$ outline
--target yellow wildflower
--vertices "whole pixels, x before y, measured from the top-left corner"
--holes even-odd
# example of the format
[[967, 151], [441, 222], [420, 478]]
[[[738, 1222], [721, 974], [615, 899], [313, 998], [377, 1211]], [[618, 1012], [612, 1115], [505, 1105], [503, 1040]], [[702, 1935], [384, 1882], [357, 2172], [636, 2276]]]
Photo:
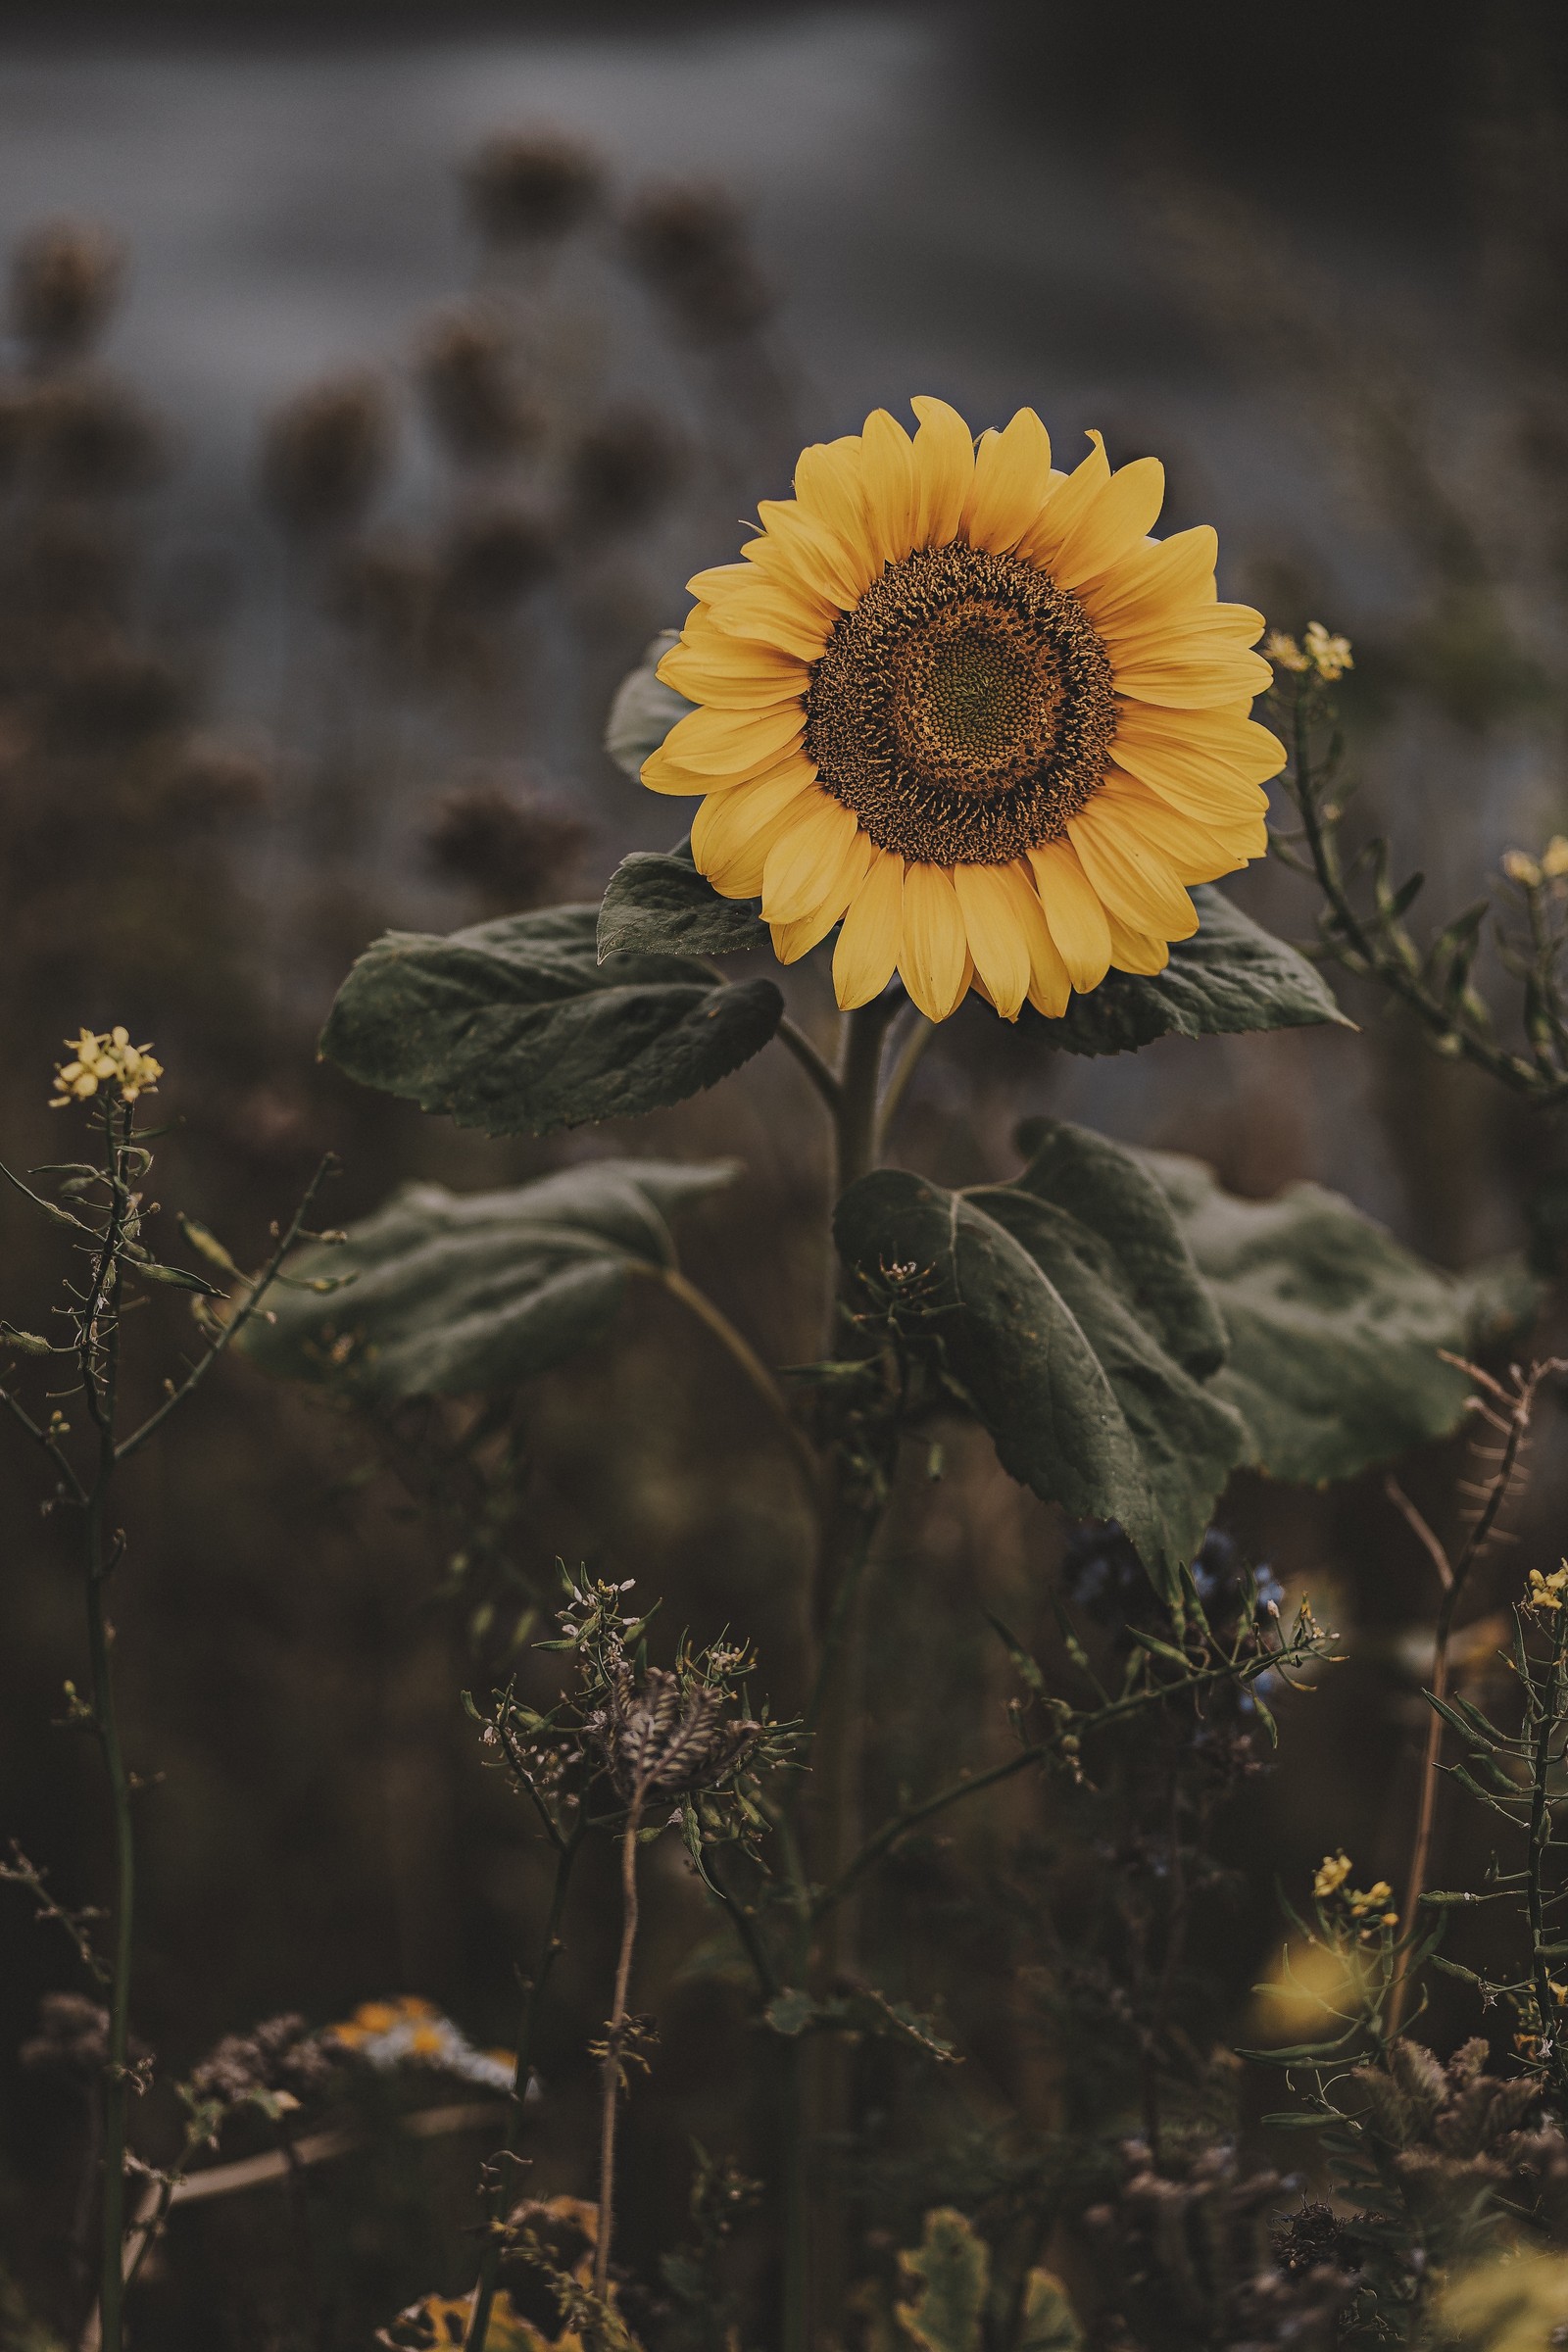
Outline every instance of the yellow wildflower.
[[65, 1040], [72, 1058], [56, 1068], [56, 1093], [51, 1099], [50, 1107], [67, 1107], [72, 1102], [92, 1099], [103, 1085], [115, 1085], [123, 1103], [133, 1103], [142, 1093], [155, 1091], [158, 1080], [164, 1073], [149, 1045], [132, 1046], [127, 1029], [117, 1024], [109, 1033], [94, 1033], [83, 1027], [77, 1038]]
[[1274, 631], [1266, 638], [1262, 650], [1265, 657], [1276, 666], [1298, 674], [1305, 672], [1312, 664], [1309, 658], [1291, 634], [1281, 631]]
[[1525, 1606], [1538, 1611], [1557, 1612], [1564, 1606], [1563, 1596], [1568, 1588], [1568, 1560], [1546, 1576], [1537, 1568], [1530, 1571], [1525, 1601]]
[[1332, 1897], [1341, 1887], [1348, 1877], [1353, 1866], [1348, 1856], [1341, 1848], [1336, 1855], [1325, 1856], [1314, 1877], [1313, 1886], [1314, 1895], [1321, 1901]]
[[1303, 650], [1305, 660], [1325, 682], [1335, 682], [1348, 670], [1354, 666], [1349, 640], [1342, 635], [1331, 635], [1319, 621], [1312, 621], [1306, 627]]
[[1504, 853], [1501, 861], [1501, 870], [1507, 879], [1525, 888], [1539, 888], [1544, 878], [1543, 866], [1529, 854], [1519, 850], [1511, 849]]
[[1547, 879], [1558, 879], [1568, 875], [1568, 836], [1556, 833], [1547, 845], [1541, 859], [1542, 871]]

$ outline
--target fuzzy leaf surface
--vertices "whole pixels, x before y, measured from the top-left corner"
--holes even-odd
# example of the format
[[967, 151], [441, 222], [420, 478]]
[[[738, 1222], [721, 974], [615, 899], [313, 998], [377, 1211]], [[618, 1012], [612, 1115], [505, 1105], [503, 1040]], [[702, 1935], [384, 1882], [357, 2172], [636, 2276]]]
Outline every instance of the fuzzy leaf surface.
[[612, 701], [605, 732], [605, 746], [612, 761], [634, 780], [639, 780], [643, 763], [662, 743], [672, 726], [695, 707], [657, 677], [657, 664], [677, 641], [677, 631], [662, 631], [651, 641], [640, 663], [621, 682]]
[[840, 1252], [892, 1331], [911, 1353], [930, 1355], [946, 1385], [988, 1429], [1008, 1473], [1076, 1517], [1118, 1518], [1161, 1588], [1174, 1596], [1178, 1570], [1193, 1555], [1217, 1495], [1248, 1449], [1248, 1433], [1234, 1407], [1206, 1384], [1220, 1339], [1213, 1309], [1166, 1200], [1126, 1152], [1083, 1131], [1054, 1123], [1022, 1178], [955, 1194], [906, 1171], [879, 1170], [849, 1189], [834, 1223]]
[[1130, 1052], [1170, 1034], [1191, 1038], [1332, 1023], [1350, 1026], [1317, 968], [1292, 947], [1263, 929], [1213, 885], [1202, 885], [1192, 892], [1200, 926], [1190, 939], [1173, 944], [1165, 970], [1150, 977], [1112, 971], [1088, 995], [1074, 995], [1063, 1017], [1046, 1024], [1047, 1033], [1064, 1050], [1087, 1056]]
[[577, 906], [547, 908], [477, 925], [447, 936], [391, 932], [372, 945], [352, 968], [329, 1014], [320, 1049], [351, 1077], [495, 1135], [534, 1133], [655, 1110], [705, 1090], [745, 1062], [772, 1038], [784, 1007], [779, 990], [766, 978], [726, 985], [690, 957], [667, 955], [612, 956], [601, 965], [596, 945], [598, 909]]
[[618, 952], [681, 954], [710, 956], [769, 945], [770, 933], [760, 917], [758, 901], [725, 900], [696, 868], [688, 849], [668, 854], [634, 853], [624, 858], [607, 887], [598, 917], [597, 948], [601, 959]]
[[1279, 1480], [1314, 1484], [1344, 1479], [1453, 1431], [1464, 1409], [1470, 1383], [1438, 1351], [1467, 1352], [1481, 1336], [1497, 1337], [1512, 1315], [1528, 1312], [1529, 1286], [1509, 1276], [1464, 1281], [1421, 1260], [1341, 1196], [1309, 1183], [1293, 1184], [1271, 1201], [1245, 1200], [1222, 1192], [1209, 1169], [1192, 1158], [1150, 1152], [1144, 1161], [1166, 1195], [1222, 1314], [1230, 1340], [1229, 1359], [1213, 1386], [1237, 1407], [1250, 1431], [1249, 1460]]
[[432, 1394], [467, 1394], [513, 1387], [556, 1365], [603, 1335], [637, 1269], [660, 1269], [675, 1263], [669, 1220], [687, 1203], [732, 1181], [736, 1164], [608, 1159], [563, 1169], [516, 1188], [460, 1197], [433, 1183], [405, 1185], [374, 1214], [349, 1230], [347, 1244], [308, 1248], [288, 1260], [288, 1274], [299, 1279], [353, 1273], [358, 1277], [340, 1303], [297, 1288], [272, 1293], [273, 1322], [254, 1318], [238, 1342], [267, 1371], [318, 1384], [339, 1382], [363, 1396], [388, 1401]]

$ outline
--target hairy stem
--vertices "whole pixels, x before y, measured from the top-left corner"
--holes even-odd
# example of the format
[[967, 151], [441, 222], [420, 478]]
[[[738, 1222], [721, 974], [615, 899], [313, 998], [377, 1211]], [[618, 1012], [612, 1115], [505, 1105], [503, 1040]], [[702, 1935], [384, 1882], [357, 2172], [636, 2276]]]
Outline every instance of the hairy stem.
[[480, 2266], [465, 2352], [485, 2352], [502, 2253], [501, 2228], [508, 2199], [509, 2175], [520, 2143], [538, 2022], [546, 1985], [563, 1947], [562, 1931], [572, 1870], [586, 1831], [586, 1817], [580, 1816], [576, 1827], [564, 1836], [551, 1828], [556, 1842], [557, 1862], [550, 1907], [536, 1964], [526, 1984], [516, 2046], [516, 2060], [505, 2137], [494, 2161], [490, 2193], [490, 2229]]
[[786, 1016], [780, 1020], [775, 1036], [801, 1065], [832, 1116], [838, 1117], [840, 1103], [840, 1084], [830, 1067], [807, 1036], [795, 1023]]
[[607, 2298], [612, 2235], [616, 2131], [627, 2025], [627, 1997], [639, 1917], [637, 1879], [637, 1844], [646, 1791], [640, 1788], [633, 1795], [621, 1840], [622, 1929], [612, 2014], [607, 2032], [601, 2127], [599, 2222], [594, 2268], [594, 2291], [602, 2303]]
[[1562, 1709], [1562, 1663], [1565, 1633], [1568, 1629], [1563, 1610], [1555, 1618], [1550, 1661], [1532, 1756], [1532, 1792], [1529, 1835], [1527, 1897], [1532, 1945], [1532, 1972], [1544, 2055], [1549, 2046], [1553, 2074], [1560, 2089], [1568, 2080], [1568, 2068], [1551, 2024], [1557, 2008], [1551, 1991], [1544, 1912], [1544, 1876], [1551, 1824], [1548, 1785], [1552, 1763], [1551, 1742], [1560, 1725]]

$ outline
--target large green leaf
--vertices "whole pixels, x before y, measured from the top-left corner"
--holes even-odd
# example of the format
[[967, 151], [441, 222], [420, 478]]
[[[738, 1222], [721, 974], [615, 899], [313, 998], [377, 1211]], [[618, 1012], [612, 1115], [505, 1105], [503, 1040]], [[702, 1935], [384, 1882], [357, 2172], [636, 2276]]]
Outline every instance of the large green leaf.
[[961, 2212], [942, 2207], [925, 2215], [921, 2248], [900, 2252], [900, 2282], [915, 2291], [911, 2299], [898, 2303], [895, 2312], [904, 2337], [921, 2352], [980, 2352], [990, 2268], [988, 2248]]
[[1216, 1319], [1167, 1202], [1132, 1157], [1102, 1138], [1054, 1124], [1022, 1179], [956, 1195], [905, 1171], [879, 1170], [849, 1189], [834, 1220], [840, 1251], [904, 1346], [933, 1359], [947, 1385], [985, 1424], [1008, 1472], [1076, 1516], [1119, 1519], [1162, 1589], [1174, 1596], [1179, 1569], [1191, 1557], [1228, 1475], [1249, 1449], [1241, 1417], [1201, 1377], [1218, 1359]]
[[1046, 1025], [1056, 1044], [1077, 1054], [1100, 1055], [1131, 1051], [1168, 1035], [1193, 1037], [1334, 1023], [1349, 1026], [1319, 972], [1300, 954], [1257, 925], [1217, 889], [1205, 884], [1192, 893], [1200, 920], [1197, 933], [1172, 947], [1166, 969], [1149, 978], [1112, 971], [1092, 993], [1073, 996], [1065, 1016]]
[[601, 958], [618, 952], [683, 954], [708, 956], [769, 945], [770, 933], [760, 919], [758, 901], [725, 900], [698, 870], [686, 847], [669, 854], [635, 853], [624, 858], [608, 885], [599, 912], [597, 942]]
[[1462, 1353], [1505, 1328], [1510, 1316], [1528, 1312], [1530, 1286], [1520, 1280], [1461, 1281], [1422, 1261], [1340, 1196], [1308, 1183], [1294, 1184], [1271, 1201], [1243, 1200], [1223, 1192], [1205, 1165], [1177, 1155], [1147, 1153], [1144, 1160], [1171, 1202], [1219, 1306], [1230, 1337], [1229, 1360], [1213, 1386], [1239, 1408], [1250, 1433], [1250, 1459], [1277, 1479], [1310, 1484], [1344, 1479], [1451, 1432], [1463, 1412], [1470, 1383], [1439, 1350]]
[[[253, 1319], [239, 1342], [267, 1369], [287, 1376], [345, 1385], [361, 1395], [388, 1400], [429, 1394], [465, 1394], [514, 1386], [562, 1361], [604, 1332], [634, 1274], [656, 1274], [675, 1263], [668, 1220], [683, 1204], [731, 1181], [735, 1163], [683, 1164], [608, 1158], [563, 1169], [516, 1188], [460, 1197], [428, 1183], [405, 1186], [371, 1216], [350, 1229], [346, 1245], [308, 1248], [287, 1262], [288, 1285], [271, 1295], [272, 1320]], [[324, 1297], [296, 1284], [346, 1276], [353, 1281]]]
[[496, 1135], [532, 1132], [652, 1111], [710, 1087], [760, 1051], [774, 1034], [783, 1009], [781, 992], [765, 978], [725, 985], [691, 957], [664, 955], [597, 956], [597, 908], [567, 906], [500, 919], [447, 936], [388, 932], [358, 960], [345, 980], [323, 1033], [321, 1049], [352, 1077]]
[[672, 726], [695, 707], [657, 678], [657, 664], [677, 640], [677, 632], [664, 630], [652, 640], [639, 665], [624, 678], [613, 699], [606, 728], [605, 746], [613, 761], [636, 781], [644, 762], [662, 742]]

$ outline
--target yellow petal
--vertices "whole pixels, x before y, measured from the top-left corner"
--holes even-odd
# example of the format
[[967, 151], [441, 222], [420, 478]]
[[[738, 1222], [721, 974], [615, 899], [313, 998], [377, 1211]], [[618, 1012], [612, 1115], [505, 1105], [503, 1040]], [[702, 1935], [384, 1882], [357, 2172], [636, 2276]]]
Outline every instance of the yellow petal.
[[1148, 841], [1136, 822], [1101, 790], [1069, 823], [1067, 831], [1089, 880], [1108, 911], [1135, 930], [1158, 934], [1167, 939], [1187, 938], [1198, 926], [1198, 917], [1168, 861]]
[[962, 863], [954, 869], [953, 879], [974, 966], [996, 1010], [1004, 1019], [1014, 1021], [1029, 992], [1032, 974], [1028, 930], [1030, 901], [1038, 916], [1040, 901], [1015, 866], [997, 867]]
[[1102, 982], [1110, 962], [1110, 933], [1104, 906], [1088, 879], [1071, 841], [1063, 837], [1028, 853], [1048, 925], [1074, 989], [1086, 994]]
[[677, 721], [658, 751], [643, 764], [642, 779], [651, 789], [671, 792], [710, 790], [718, 780], [741, 781], [761, 773], [802, 744], [806, 714], [800, 703], [793, 701], [759, 710], [696, 710]]
[[1163, 970], [1169, 961], [1169, 947], [1164, 938], [1125, 925], [1116, 914], [1107, 909], [1112, 946], [1111, 960], [1113, 968], [1138, 975], [1152, 976]]
[[1042, 922], [1030, 935], [1031, 964], [1030, 1004], [1047, 1018], [1060, 1018], [1066, 1010], [1072, 992], [1070, 973], [1046, 923]]
[[1263, 615], [1254, 609], [1235, 603], [1217, 602], [1145, 618], [1136, 629], [1113, 627], [1104, 634], [1105, 645], [1112, 648], [1114, 662], [1138, 663], [1164, 655], [1174, 661], [1183, 662], [1214, 656], [1225, 658], [1238, 649], [1244, 651], [1255, 643], [1264, 626]]
[[753, 577], [751, 569], [744, 562], [738, 560], [724, 565], [710, 567], [690, 578], [686, 583], [687, 591], [702, 604], [716, 607], [725, 601], [732, 594], [748, 585]]
[[714, 625], [706, 607], [689, 617], [681, 639], [662, 658], [656, 671], [661, 680], [691, 701], [711, 708], [740, 710], [764, 707], [794, 695], [805, 696], [811, 674], [803, 662], [778, 650], [730, 637]]
[[1038, 520], [1051, 489], [1051, 453], [1048, 432], [1034, 411], [1023, 408], [1002, 432], [983, 435], [976, 454], [973, 481], [963, 519], [963, 532], [972, 546], [998, 553], [1011, 552]]
[[1229, 705], [1264, 692], [1272, 682], [1272, 667], [1258, 656], [1239, 649], [1226, 654], [1217, 648], [1191, 660], [1152, 654], [1133, 663], [1115, 662], [1112, 681], [1118, 695], [1171, 709], [1199, 709]]
[[812, 778], [788, 767], [779, 772], [708, 797], [695, 816], [692, 829], [692, 855], [697, 867], [724, 897], [753, 899], [760, 894], [766, 856], [799, 812], [806, 812], [818, 789]]
[[1019, 553], [1054, 574], [1055, 558], [1061, 546], [1066, 543], [1111, 477], [1101, 433], [1092, 431], [1087, 435], [1093, 445], [1090, 454], [1069, 476], [1053, 476], [1053, 485], [1039, 519], [1020, 544]]
[[902, 561], [913, 547], [916, 515], [915, 469], [910, 436], [889, 412], [879, 409], [866, 417], [860, 442], [860, 466], [872, 551], [880, 564]]
[[903, 929], [905, 860], [900, 855], [877, 849], [845, 916], [833, 959], [833, 976], [838, 1004], [846, 1011], [870, 1002], [885, 990], [898, 964]]
[[754, 568], [787, 588], [799, 585], [843, 612], [854, 608], [871, 576], [868, 557], [863, 551], [857, 559], [832, 530], [794, 501], [762, 501], [758, 511], [764, 527], [761, 535], [748, 542], [743, 553]]
[[968, 426], [956, 410], [940, 400], [918, 395], [910, 404], [920, 422], [912, 444], [915, 495], [913, 544], [917, 547], [941, 547], [956, 539], [974, 472], [973, 437]]
[[1153, 784], [1166, 774], [1194, 782], [1219, 770], [1258, 785], [1280, 772], [1287, 760], [1286, 749], [1272, 733], [1250, 718], [1222, 710], [1172, 710], [1138, 703], [1119, 705], [1112, 755], [1120, 764]]
[[1112, 774], [1102, 789], [1105, 805], [1122, 811], [1148, 845], [1162, 857], [1183, 884], [1210, 881], [1267, 851], [1267, 830], [1261, 816], [1241, 816], [1220, 822], [1206, 822], [1178, 810], [1141, 783]]
[[1226, 828], [1261, 824], [1267, 819], [1268, 797], [1261, 787], [1245, 781], [1233, 771], [1212, 765], [1193, 778], [1166, 772], [1149, 773], [1133, 765], [1124, 768], [1111, 746], [1112, 766], [1106, 777], [1129, 772], [1169, 807], [1200, 823]]
[[904, 928], [899, 966], [906, 986], [915, 1004], [933, 1021], [945, 1020], [956, 1008], [964, 990], [968, 955], [964, 922], [949, 870], [925, 863], [910, 863], [905, 874]]
[[839, 613], [829, 601], [799, 585], [789, 586], [760, 575], [755, 565], [747, 565], [748, 587], [736, 590], [712, 608], [714, 623], [727, 635], [775, 647], [808, 663], [818, 660]]
[[792, 827], [770, 850], [764, 868], [762, 892], [764, 920], [789, 924], [813, 914], [844, 879], [844, 893], [830, 920], [836, 920], [869, 860], [870, 844], [854, 815], [841, 802], [818, 787], [807, 802]]
[[1135, 461], [1112, 474], [1058, 545], [1048, 566], [1057, 585], [1071, 589], [1104, 571], [1139, 546], [1148, 537], [1164, 500], [1164, 469], [1158, 461], [1151, 458]]
[[881, 567], [881, 556], [874, 552], [873, 535], [869, 527], [859, 440], [847, 435], [831, 443], [811, 445], [801, 454], [795, 472], [796, 497], [804, 514], [830, 531], [858, 569], [862, 588]]
[[1109, 645], [1117, 633], [1142, 627], [1169, 613], [1202, 611], [1216, 601], [1217, 533], [1209, 526], [1196, 526], [1160, 541], [1142, 544], [1096, 578], [1083, 584], [1078, 594], [1095, 626]]

